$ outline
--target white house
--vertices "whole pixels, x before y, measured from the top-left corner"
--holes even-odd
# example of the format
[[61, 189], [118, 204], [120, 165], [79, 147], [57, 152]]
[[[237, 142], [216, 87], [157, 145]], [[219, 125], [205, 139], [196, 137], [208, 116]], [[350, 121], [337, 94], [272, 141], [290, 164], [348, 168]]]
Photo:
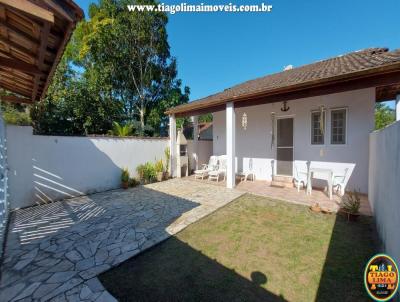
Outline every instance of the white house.
[[[390, 51], [385, 48], [370, 48], [266, 76], [240, 84], [208, 97], [169, 109], [166, 113], [170, 115], [171, 150], [175, 150], [175, 117], [193, 116], [213, 112], [213, 154], [218, 155], [227, 154], [227, 187], [232, 188], [235, 183], [235, 172], [252, 170], [258, 180], [276, 181], [277, 176], [297, 177], [298, 173], [310, 169], [314, 171], [312, 184], [317, 186], [326, 179], [323, 175], [325, 171], [332, 171], [330, 175], [343, 177], [343, 190], [359, 190], [364, 193], [368, 193], [369, 134], [374, 128], [374, 108], [376, 102], [395, 99], [400, 90], [400, 50]], [[175, 154], [171, 151], [171, 160], [174, 161]], [[399, 103], [397, 100], [397, 113], [400, 109]]]

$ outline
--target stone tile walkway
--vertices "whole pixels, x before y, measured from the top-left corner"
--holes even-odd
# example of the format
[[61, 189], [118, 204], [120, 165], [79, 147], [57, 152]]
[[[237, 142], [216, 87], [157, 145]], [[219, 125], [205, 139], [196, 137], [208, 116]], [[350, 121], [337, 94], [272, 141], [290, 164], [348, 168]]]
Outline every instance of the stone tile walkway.
[[0, 284], [0, 301], [104, 301], [111, 302], [115, 300], [103, 287], [96, 276], [172, 235], [238, 197], [244, 193], [190, 180], [174, 179], [168, 181], [142, 186], [128, 190], [118, 190], [74, 198], [60, 202], [19, 210], [12, 214]]

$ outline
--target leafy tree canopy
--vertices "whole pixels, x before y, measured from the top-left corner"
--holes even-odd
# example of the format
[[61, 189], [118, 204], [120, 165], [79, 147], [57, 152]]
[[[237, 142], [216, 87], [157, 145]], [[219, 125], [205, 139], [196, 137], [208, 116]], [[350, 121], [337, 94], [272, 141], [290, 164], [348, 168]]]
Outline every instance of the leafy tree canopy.
[[[4, 102], [2, 100], [0, 103], [0, 110], [2, 117], [7, 124], [10, 124], [22, 126], [31, 126], [31, 120], [29, 114], [29, 105], [24, 104]], [[1, 88], [0, 89], [0, 101], [2, 96], [14, 95], [13, 94]]]
[[207, 114], [205, 114], [198, 117], [198, 121], [201, 122], [211, 122], [213, 121], [213, 117], [211, 113]]
[[[166, 108], [188, 102], [190, 91], [188, 87], [181, 88], [181, 80], [177, 79], [177, 61], [170, 53], [166, 28], [168, 20], [167, 15], [161, 12], [129, 12], [125, 5], [134, 4], [131, 0], [101, 0], [96, 4], [91, 4], [89, 10], [90, 19], [79, 23], [69, 43], [44, 101], [35, 106], [31, 113], [35, 132], [46, 134], [75, 134], [106, 133], [113, 128], [113, 121], [123, 125], [131, 123], [139, 135], [165, 135], [168, 121], [164, 114]], [[154, 0], [146, 1], [146, 4], [157, 4]], [[144, 3], [142, 0], [138, 0], [134, 3]]]
[[387, 126], [395, 121], [395, 114], [394, 110], [390, 108], [390, 107], [382, 103], [377, 103], [375, 107], [375, 128], [376, 130], [381, 129]]

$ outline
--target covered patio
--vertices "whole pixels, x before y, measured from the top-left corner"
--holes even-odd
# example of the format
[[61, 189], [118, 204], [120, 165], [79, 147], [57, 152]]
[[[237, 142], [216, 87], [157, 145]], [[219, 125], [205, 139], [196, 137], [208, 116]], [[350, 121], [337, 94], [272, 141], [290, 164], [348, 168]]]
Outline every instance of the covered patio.
[[[327, 192], [321, 189], [314, 189], [311, 195], [305, 194], [304, 190], [298, 193], [296, 188], [292, 187], [281, 187], [271, 186], [270, 182], [258, 180], [250, 181], [241, 181], [238, 177], [236, 180], [235, 190], [256, 195], [267, 197], [274, 199], [283, 200], [291, 203], [300, 204], [308, 206], [312, 206], [318, 203], [321, 208], [325, 211], [335, 213], [340, 210], [341, 197], [335, 194], [332, 199], [329, 199]], [[372, 216], [371, 210], [367, 195], [363, 194], [360, 194], [361, 203], [360, 210], [360, 215]], [[218, 181], [220, 182], [197, 179], [192, 175], [188, 177], [191, 181], [202, 182], [220, 187], [226, 186], [226, 181]]]
[[[369, 48], [277, 73], [242, 83], [205, 98], [172, 108], [166, 111], [169, 116], [171, 160], [172, 176], [177, 176], [177, 159], [180, 155], [177, 143], [176, 118], [191, 117], [194, 125], [194, 143], [196, 147], [198, 116], [209, 113], [213, 114], [213, 149], [211, 155], [224, 157], [224, 166], [220, 174], [224, 176], [224, 185], [231, 189], [237, 187], [246, 191], [286, 199], [296, 200], [301, 203], [320, 203], [332, 210], [336, 210], [343, 195], [349, 191], [356, 191], [364, 194], [363, 199], [367, 200], [368, 189], [369, 145], [369, 133], [374, 130], [374, 112], [376, 102], [398, 99], [396, 112], [400, 112], [400, 99], [397, 95], [400, 87], [400, 50], [390, 51], [386, 48]], [[253, 183], [245, 182], [237, 184], [236, 179], [238, 175], [248, 174], [249, 171], [258, 181]], [[292, 188], [298, 183], [307, 188], [298, 192]], [[200, 169], [203, 163], [196, 162], [193, 170]]]

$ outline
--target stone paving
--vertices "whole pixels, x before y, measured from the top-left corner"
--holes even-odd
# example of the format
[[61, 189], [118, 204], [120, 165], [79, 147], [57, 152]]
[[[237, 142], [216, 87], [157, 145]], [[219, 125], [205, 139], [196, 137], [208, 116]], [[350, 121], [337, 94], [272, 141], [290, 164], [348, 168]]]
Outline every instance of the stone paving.
[[243, 194], [236, 190], [232, 190], [186, 179], [175, 179], [157, 183], [126, 190], [118, 190], [74, 198], [63, 201], [16, 211], [11, 218], [0, 283], [0, 301], [104, 301], [111, 302], [116, 300], [104, 288], [96, 276], [174, 234]]

